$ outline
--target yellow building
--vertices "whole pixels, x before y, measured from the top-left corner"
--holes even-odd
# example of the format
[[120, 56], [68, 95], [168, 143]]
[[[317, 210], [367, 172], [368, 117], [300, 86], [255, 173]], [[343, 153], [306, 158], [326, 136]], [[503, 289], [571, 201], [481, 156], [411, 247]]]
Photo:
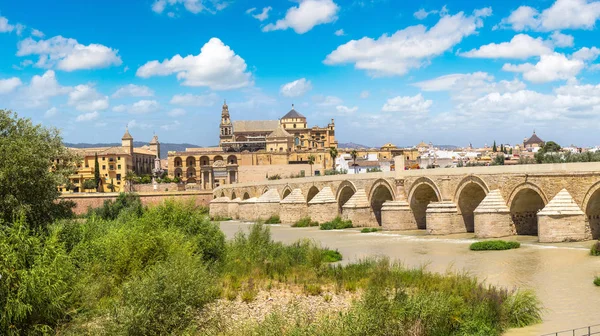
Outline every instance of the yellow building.
[[[154, 168], [156, 159], [160, 157], [160, 144], [156, 135], [152, 139], [149, 144], [144, 146], [135, 148], [133, 144], [133, 138], [127, 129], [122, 138], [121, 146], [88, 148], [69, 148], [74, 151], [81, 160], [77, 165], [77, 172], [69, 177], [70, 181], [72, 185], [69, 191], [76, 192], [84, 191], [84, 182], [87, 180], [94, 180], [95, 164], [95, 158], [97, 154], [101, 180], [100, 187], [100, 191], [110, 192], [109, 185], [113, 183], [115, 192], [125, 191], [125, 182], [124, 178], [128, 171], [132, 171], [137, 175], [151, 175]], [[63, 186], [60, 191], [67, 191]]]

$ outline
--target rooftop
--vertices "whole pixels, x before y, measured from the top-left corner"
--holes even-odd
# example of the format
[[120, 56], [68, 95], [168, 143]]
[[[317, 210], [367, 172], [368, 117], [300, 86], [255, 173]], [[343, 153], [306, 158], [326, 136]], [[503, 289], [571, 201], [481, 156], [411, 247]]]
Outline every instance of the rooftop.
[[233, 128], [235, 133], [244, 132], [271, 132], [278, 128], [279, 124], [279, 120], [242, 120], [240, 121], [233, 121]]
[[292, 109], [285, 115], [281, 118], [283, 119], [298, 118], [302, 118], [306, 119], [306, 117], [301, 114], [294, 109], [294, 105], [292, 105]]

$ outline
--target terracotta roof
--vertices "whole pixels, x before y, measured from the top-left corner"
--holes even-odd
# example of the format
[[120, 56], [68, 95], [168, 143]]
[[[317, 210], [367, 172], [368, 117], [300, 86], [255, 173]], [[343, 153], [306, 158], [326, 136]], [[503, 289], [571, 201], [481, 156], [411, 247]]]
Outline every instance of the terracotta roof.
[[292, 107], [292, 108], [287, 114], [282, 117], [282, 119], [297, 118], [302, 118], [306, 119], [307, 118], [295, 110], [293, 106]]
[[106, 155], [124, 155], [130, 153], [126, 149], [120, 146], [116, 146], [112, 147], [106, 147], [84, 148], [70, 148], [70, 150], [74, 151], [80, 155], [85, 156], [93, 156], [97, 153], [99, 156]]
[[123, 134], [122, 140], [133, 140], [133, 138], [129, 132], [127, 127], [124, 136]]
[[148, 149], [141, 147], [137, 148], [134, 148], [133, 150], [135, 154], [140, 154], [151, 155], [155, 156], [156, 154], [156, 153]]
[[537, 136], [534, 131], [532, 136], [526, 140], [524, 142], [525, 145], [530, 144], [540, 144], [544, 142], [544, 141]]
[[279, 120], [249, 120], [243, 121], [233, 121], [233, 128], [235, 133], [244, 132], [271, 132], [275, 130], [279, 125]]
[[155, 134], [149, 144], [158, 144], [158, 136], [156, 135]]
[[286, 131], [282, 126], [280, 126], [267, 136], [267, 138], [284, 138], [291, 137], [291, 134]]

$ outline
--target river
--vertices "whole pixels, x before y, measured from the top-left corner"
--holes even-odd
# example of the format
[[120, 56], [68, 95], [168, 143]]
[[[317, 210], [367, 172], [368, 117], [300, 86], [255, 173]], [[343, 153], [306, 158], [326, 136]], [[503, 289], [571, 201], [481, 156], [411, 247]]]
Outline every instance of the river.
[[[309, 238], [321, 243], [323, 247], [338, 249], [343, 255], [345, 262], [353, 261], [370, 256], [387, 256], [411, 267], [426, 265], [428, 270], [437, 272], [456, 271], [465, 271], [491, 284], [511, 288], [524, 288], [533, 289], [544, 305], [543, 323], [523, 328], [510, 330], [504, 335], [537, 335], [596, 324], [600, 324], [600, 287], [596, 287], [592, 282], [595, 276], [600, 274], [600, 257], [593, 257], [589, 255], [590, 242], [547, 244], [536, 243], [537, 238], [530, 236], [518, 236], [510, 238], [521, 242], [521, 248], [515, 250], [475, 252], [468, 249], [469, 244], [475, 241], [472, 234], [463, 234], [443, 236], [428, 236], [424, 231], [361, 233], [356, 229], [325, 231], [314, 228], [294, 228], [284, 225], [271, 225], [271, 231], [274, 240], [291, 243], [301, 238]], [[221, 223], [221, 228], [228, 238], [232, 238], [240, 229], [246, 230], [250, 224], [232, 221]]]

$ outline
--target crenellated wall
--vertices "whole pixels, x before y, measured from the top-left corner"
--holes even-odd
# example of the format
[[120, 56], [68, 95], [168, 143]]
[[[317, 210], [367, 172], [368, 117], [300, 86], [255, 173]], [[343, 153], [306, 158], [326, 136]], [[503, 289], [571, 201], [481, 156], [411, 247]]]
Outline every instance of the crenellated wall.
[[[426, 229], [432, 234], [443, 234], [474, 231], [477, 236], [486, 237], [504, 236], [510, 234], [540, 235], [540, 241], [580, 240], [600, 237], [600, 163], [569, 163], [556, 164], [453, 168], [421, 170], [406, 170], [393, 172], [327, 176], [268, 181], [259, 183], [242, 183], [219, 187], [213, 191], [213, 197], [238, 197], [242, 199], [259, 197], [269, 190], [275, 190], [283, 201], [292, 190], [298, 189], [308, 206], [308, 216], [311, 216], [311, 208], [316, 211], [313, 216], [320, 219], [330, 218], [339, 215], [345, 218], [357, 218], [357, 226], [382, 226], [386, 229]], [[578, 217], [555, 215], [545, 222], [550, 229], [539, 230], [539, 213], [562, 190], [566, 191], [565, 197], [584, 213]], [[502, 213], [495, 212], [494, 207], [476, 210], [491, 191], [495, 191], [494, 202], [502, 204]], [[329, 199], [320, 203], [310, 202], [313, 198], [326, 188], [330, 189], [334, 200]], [[359, 189], [366, 195], [366, 200], [361, 199], [360, 205], [344, 206]], [[579, 220], [578, 234], [568, 235], [560, 225], [572, 226]], [[553, 235], [560, 228], [561, 233]]]

